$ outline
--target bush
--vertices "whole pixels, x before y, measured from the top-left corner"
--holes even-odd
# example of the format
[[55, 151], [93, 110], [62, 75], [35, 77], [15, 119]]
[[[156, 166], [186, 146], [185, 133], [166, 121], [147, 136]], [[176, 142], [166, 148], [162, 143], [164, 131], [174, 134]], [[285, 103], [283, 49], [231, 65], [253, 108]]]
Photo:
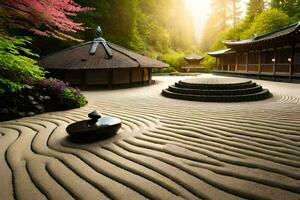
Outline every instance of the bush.
[[87, 102], [84, 96], [79, 93], [81, 92], [77, 89], [73, 89], [75, 88], [68, 87], [63, 91], [63, 95], [64, 103], [65, 104], [67, 108], [76, 108], [81, 107], [87, 104]]
[[27, 38], [20, 38], [14, 39], [2, 36], [0, 39], [0, 94], [4, 94], [6, 92], [16, 92], [21, 91], [24, 85], [36, 80], [40, 80], [43, 79], [45, 72], [35, 64], [37, 62], [29, 57], [35, 57], [39, 56], [35, 54], [25, 47], [28, 44], [30, 44], [30, 38], [26, 37]]
[[39, 57], [26, 48], [26, 44], [30, 44], [30, 38], [20, 38], [14, 39], [6, 37], [0, 36], [0, 117], [0, 121], [13, 119], [26, 116], [30, 116], [48, 111], [64, 110], [84, 106], [87, 102], [78, 89], [75, 89], [70, 87], [62, 81], [54, 79], [44, 79], [45, 71], [36, 65], [36, 61], [30, 57]]
[[203, 66], [210, 70], [213, 70], [216, 64], [216, 58], [208, 55], [206, 55], [202, 63]]
[[87, 104], [85, 97], [81, 94], [79, 90], [68, 86], [67, 84], [62, 81], [55, 79], [46, 79], [38, 81], [32, 85], [24, 85], [23, 89], [17, 92], [6, 91], [6, 94], [1, 96], [0, 109], [0, 121], [8, 120], [38, 114], [45, 112], [70, 109], [82, 107]]
[[35, 89], [36, 87], [37, 92], [43, 96], [49, 96], [50, 98], [48, 104], [47, 102], [48, 107], [45, 109], [49, 111], [58, 109], [60, 110], [64, 110], [68, 109], [81, 107], [87, 104], [87, 102], [83, 95], [80, 93], [79, 89], [77, 89], [67, 86], [69, 85], [60, 80], [56, 79], [44, 79], [46, 80], [38, 81], [35, 85]]
[[182, 52], [177, 52], [171, 51], [171, 52], [159, 56], [159, 60], [163, 60], [161, 61], [165, 62], [175, 69], [179, 69], [182, 66], [186, 64], [186, 61], [184, 59], [185, 54]]

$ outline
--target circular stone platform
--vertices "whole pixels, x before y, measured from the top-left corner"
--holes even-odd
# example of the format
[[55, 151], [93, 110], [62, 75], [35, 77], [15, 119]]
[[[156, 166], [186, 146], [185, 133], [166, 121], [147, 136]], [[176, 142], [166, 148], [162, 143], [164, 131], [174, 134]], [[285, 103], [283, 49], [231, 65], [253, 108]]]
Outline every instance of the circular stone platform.
[[195, 101], [218, 102], [230, 102], [253, 101], [262, 100], [272, 97], [271, 93], [267, 89], [263, 89], [260, 85], [248, 80], [238, 78], [218, 77], [199, 77], [197, 78], [187, 79], [178, 82], [166, 89], [162, 91], [162, 95], [171, 98], [187, 100]]

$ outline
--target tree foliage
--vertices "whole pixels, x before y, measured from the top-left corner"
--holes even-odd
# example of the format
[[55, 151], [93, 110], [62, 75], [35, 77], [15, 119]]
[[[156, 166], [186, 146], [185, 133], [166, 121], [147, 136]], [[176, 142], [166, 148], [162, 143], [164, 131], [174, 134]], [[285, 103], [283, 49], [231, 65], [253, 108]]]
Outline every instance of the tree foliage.
[[225, 48], [225, 47], [222, 42], [222, 40], [233, 40], [248, 39], [258, 35], [278, 29], [284, 26], [289, 24], [289, 19], [287, 15], [281, 11], [280, 11], [276, 9], [268, 9], [257, 15], [253, 21], [249, 22], [247, 18], [235, 28], [231, 27], [228, 28], [223, 31], [220, 32], [213, 44], [212, 46], [211, 44], [210, 50], [217, 50]]
[[291, 17], [299, 13], [300, 9], [300, 1], [298, 0], [271, 0], [271, 7], [279, 9], [283, 11]]
[[71, 36], [62, 32], [74, 32], [84, 30], [84, 28], [82, 24], [73, 21], [70, 17], [75, 16], [78, 12], [83, 11], [91, 10], [93, 8], [83, 7], [71, 0], [0, 0], [0, 22], [11, 28], [19, 28], [28, 30], [36, 34], [44, 36], [48, 36], [50, 35], [60, 39], [76, 39]]
[[[97, 9], [92, 12], [83, 12], [74, 18], [91, 28], [83, 32], [76, 33], [77, 36], [86, 41], [91, 41], [94, 37], [94, 31], [97, 26], [100, 25], [103, 31], [103, 37], [107, 40], [144, 54], [155, 58], [161, 54], [166, 54], [172, 51], [184, 51], [192, 49], [195, 43], [195, 38], [192, 19], [188, 12], [184, 8], [184, 0], [103, 0], [76, 0], [76, 2], [86, 7], [93, 7]], [[44, 39], [38, 43], [43, 42], [43, 45], [35, 45], [37, 50], [43, 48], [43, 53], [50, 53], [57, 50], [54, 46], [48, 47], [50, 42], [53, 43], [53, 40], [46, 43]], [[66, 46], [74, 45], [65, 42]], [[62, 47], [57, 45], [60, 49]], [[48, 51], [44, 48], [47, 47]]]
[[257, 16], [254, 20], [249, 29], [247, 29], [241, 34], [241, 38], [244, 39], [252, 37], [255, 35], [257, 35], [275, 30], [285, 26], [289, 24], [289, 19], [288, 15], [281, 11], [276, 9], [268, 9]]
[[248, 22], [250, 22], [255, 19], [255, 17], [261, 13], [265, 10], [265, 4], [266, 4], [264, 0], [250, 0], [247, 7], [247, 13], [245, 19]]
[[240, 3], [242, 2], [239, 0], [213, 0], [211, 6], [211, 10], [213, 10], [214, 11], [209, 18], [206, 24], [205, 23], [205, 27], [201, 43], [200, 44], [202, 50], [206, 51], [210, 49], [211, 49], [212, 44], [213, 46], [218, 37], [220, 37], [219, 33], [227, 29], [232, 26], [235, 29], [239, 23], [241, 16]]
[[15, 92], [19, 91], [23, 88], [24, 84], [28, 83], [32, 80], [39, 80], [43, 78], [45, 72], [40, 68], [36, 65], [36, 61], [29, 57], [37, 57], [37, 55], [31, 52], [32, 51], [25, 46], [30, 43], [29, 38], [19, 38], [15, 39], [4, 37], [0, 37], [0, 93], [4, 93], [6, 91]]

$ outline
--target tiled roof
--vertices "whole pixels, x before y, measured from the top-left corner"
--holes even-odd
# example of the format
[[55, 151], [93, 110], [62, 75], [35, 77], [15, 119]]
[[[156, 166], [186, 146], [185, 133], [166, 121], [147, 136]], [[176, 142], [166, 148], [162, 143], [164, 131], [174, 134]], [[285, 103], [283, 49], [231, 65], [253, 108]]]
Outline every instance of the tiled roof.
[[203, 59], [204, 57], [205, 56], [201, 56], [194, 53], [191, 54], [184, 57], [186, 60], [199, 60], [199, 61]]
[[250, 39], [244, 40], [234, 41], [224, 40], [222, 41], [227, 47], [232, 48], [237, 46], [248, 45], [249, 45], [261, 42], [265, 42], [276, 39], [283, 38], [299, 31], [300, 29], [300, 22], [297, 22], [297, 23], [278, 29], [274, 31], [262, 34], [263, 35], [256, 36]]
[[212, 56], [216, 56], [226, 54], [235, 53], [235, 51], [229, 48], [227, 49], [225, 49], [212, 52], [208, 52], [208, 55]]
[[[162, 62], [154, 59], [152, 59], [134, 52], [113, 43], [107, 42], [108, 49], [100, 42], [96, 48], [96, 50], [93, 48], [95, 40], [90, 42], [89, 42], [72, 47], [58, 52], [43, 58], [39, 61], [39, 65], [47, 69], [66, 69], [70, 70], [79, 69], [96, 69], [119, 68], [134, 68], [138, 67], [147, 68], [159, 68], [168, 67], [168, 64]], [[106, 50], [111, 51], [112, 55], [111, 57], [108, 51]]]

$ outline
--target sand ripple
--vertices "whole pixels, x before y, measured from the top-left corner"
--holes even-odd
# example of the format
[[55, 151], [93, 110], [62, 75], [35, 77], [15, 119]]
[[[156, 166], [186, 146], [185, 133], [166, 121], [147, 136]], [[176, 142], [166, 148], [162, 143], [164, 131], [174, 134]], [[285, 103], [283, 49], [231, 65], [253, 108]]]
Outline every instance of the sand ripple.
[[[84, 108], [63, 112], [50, 113], [14, 121], [0, 123], [0, 174], [1, 180], [0, 199], [190, 199], [300, 199], [300, 109], [298, 97], [276, 96], [272, 99], [260, 102], [227, 104], [190, 102], [173, 100], [154, 95], [136, 96], [121, 98], [116, 102], [110, 95], [93, 102]], [[85, 119], [88, 112], [95, 109], [122, 119], [123, 124], [117, 137], [104, 141], [90, 144], [73, 144], [67, 140], [65, 129], [68, 124]]]

